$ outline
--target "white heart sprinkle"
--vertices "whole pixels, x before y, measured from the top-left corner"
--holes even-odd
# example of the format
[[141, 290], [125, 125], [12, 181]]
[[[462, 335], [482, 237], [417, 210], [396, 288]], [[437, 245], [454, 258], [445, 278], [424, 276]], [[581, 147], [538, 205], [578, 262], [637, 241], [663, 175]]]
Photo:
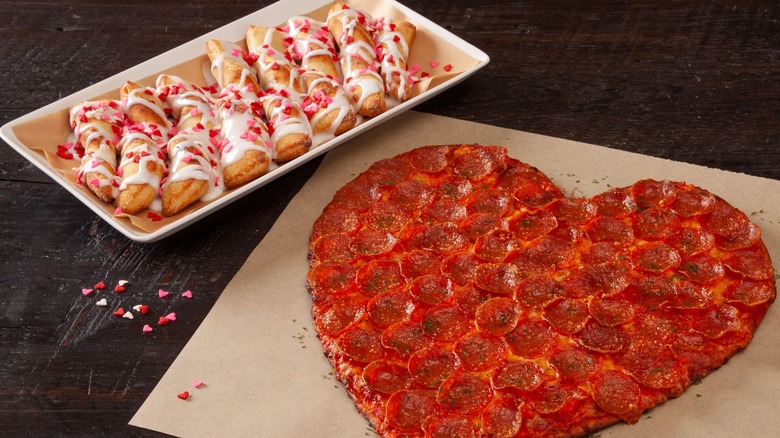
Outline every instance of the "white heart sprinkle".
[[118, 283], [120, 286], [123, 286], [127, 284], [128, 282], [128, 280], [119, 280]]
[[104, 298], [96, 302], [96, 305], [102, 307], [104, 307], [108, 305], [107, 300]]
[[128, 311], [123, 314], [122, 317], [128, 319], [134, 319], [134, 315], [130, 312]]

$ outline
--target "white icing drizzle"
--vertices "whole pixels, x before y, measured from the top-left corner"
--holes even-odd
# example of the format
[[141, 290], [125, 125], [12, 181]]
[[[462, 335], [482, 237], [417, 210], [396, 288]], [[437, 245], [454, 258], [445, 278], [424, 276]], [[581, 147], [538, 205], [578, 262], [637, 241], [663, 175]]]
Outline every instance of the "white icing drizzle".
[[[118, 101], [102, 101], [100, 102], [88, 102], [72, 107], [69, 113], [70, 126], [72, 127], [75, 141], [80, 141], [82, 134], [87, 133], [86, 138], [81, 142], [85, 151], [80, 165], [76, 170], [76, 178], [78, 182], [85, 185], [89, 184], [101, 189], [108, 186], [112, 187], [112, 198], [116, 198], [118, 192], [119, 178], [116, 174], [117, 161], [116, 152], [116, 145], [120, 139], [121, 129], [124, 119], [124, 114]], [[92, 178], [87, 182], [86, 175], [98, 175], [105, 178]]]
[[[361, 13], [351, 8], [346, 8], [329, 15], [328, 21], [335, 17], [341, 23], [342, 33], [336, 36], [340, 47], [340, 59], [341, 67], [344, 77], [344, 88], [351, 93], [355, 110], [359, 112], [368, 97], [376, 94], [385, 95], [383, 80], [378, 71], [376, 52], [371, 42], [355, 38], [355, 28], [361, 24], [359, 20]], [[363, 14], [367, 22], [372, 21], [368, 15]]]
[[397, 101], [403, 101], [407, 100], [411, 91], [412, 82], [409, 78], [410, 74], [407, 68], [407, 61], [409, 53], [409, 47], [407, 42], [401, 34], [393, 29], [394, 25], [383, 17], [374, 22], [376, 46], [379, 55], [380, 71], [385, 84], [386, 92]]
[[[246, 60], [242, 57], [243, 49], [233, 43], [226, 41], [218, 41], [222, 49], [219, 55], [212, 60], [212, 72], [218, 83], [223, 89], [229, 85], [235, 85], [241, 87], [245, 87], [254, 83], [257, 76], [257, 72], [254, 67], [248, 64]], [[232, 82], [228, 83], [224, 75], [225, 61], [229, 60], [242, 68], [241, 74], [238, 83]], [[260, 90], [253, 90], [256, 92]]]
[[280, 139], [288, 135], [295, 134], [302, 134], [312, 138], [312, 132], [311, 126], [300, 107], [297, 103], [290, 99], [286, 92], [281, 91], [264, 94], [260, 99], [269, 122], [270, 141], [274, 146], [272, 150], [272, 158], [276, 160], [277, 156], [276, 147]]
[[[262, 87], [267, 90], [272, 89], [277, 91], [281, 90], [285, 90], [293, 100], [300, 101], [300, 95], [299, 90], [302, 90], [301, 79], [297, 67], [288, 56], [287, 51], [280, 51], [278, 47], [274, 47], [273, 41], [276, 32], [280, 32], [274, 28], [269, 28], [266, 33], [262, 42], [258, 47], [253, 47], [252, 53], [258, 56], [255, 65], [257, 69]], [[289, 71], [289, 81], [286, 83], [269, 80], [269, 70], [284, 69]]]
[[223, 169], [241, 160], [249, 150], [260, 151], [270, 157], [270, 141], [266, 125], [258, 112], [262, 104], [255, 93], [243, 93], [230, 87], [224, 90], [217, 104], [221, 121], [221, 133], [223, 140], [221, 144], [221, 163]]

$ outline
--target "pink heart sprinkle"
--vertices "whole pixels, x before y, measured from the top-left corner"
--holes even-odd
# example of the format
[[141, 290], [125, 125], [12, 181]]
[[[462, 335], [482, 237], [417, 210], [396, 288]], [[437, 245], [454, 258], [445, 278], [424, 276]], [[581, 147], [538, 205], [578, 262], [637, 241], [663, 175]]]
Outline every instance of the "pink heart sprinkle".
[[82, 288], [82, 290], [81, 291], [84, 296], [86, 296], [90, 295], [93, 291], [93, 289], [89, 288]]
[[199, 380], [193, 380], [192, 382], [192, 386], [195, 388], [199, 388], [205, 383]]
[[437, 61], [431, 61], [430, 64], [431, 68], [436, 68], [440, 63]]
[[165, 318], [171, 321], [175, 321], [176, 319], [176, 314], [172, 312], [165, 316]]
[[159, 288], [158, 293], [159, 298], [163, 298], [170, 294], [169, 293], [169, 292], [162, 290], [164, 289], [160, 289]]
[[147, 324], [146, 323], [143, 327], [142, 331], [145, 333], [148, 333], [153, 331], [153, 328]]
[[192, 292], [189, 289], [181, 294], [183, 296], [181, 297], [190, 298], [190, 300], [193, 296]]

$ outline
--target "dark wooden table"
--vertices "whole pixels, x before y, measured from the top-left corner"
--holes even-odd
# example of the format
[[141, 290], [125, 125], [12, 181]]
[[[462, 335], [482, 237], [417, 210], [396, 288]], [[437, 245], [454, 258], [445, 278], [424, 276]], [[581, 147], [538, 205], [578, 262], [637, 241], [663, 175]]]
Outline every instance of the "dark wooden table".
[[[570, 139], [780, 180], [780, 8], [776, 2], [670, 1], [522, 1], [408, 0], [403, 3], [489, 53], [492, 62], [475, 76], [419, 107], [421, 111]], [[0, 436], [157, 436], [126, 424], [207, 314], [220, 293], [293, 196], [318, 167], [317, 159], [180, 233], [154, 244], [136, 244], [114, 230], [6, 144], [0, 144], [0, 361]], [[70, 1], [43, 0], [32, 2], [0, 1], [0, 71], [3, 97], [0, 122], [4, 123], [130, 67], [267, 5], [268, 1]], [[120, 279], [129, 279], [128, 291], [138, 296], [153, 296], [158, 289], [195, 292], [192, 300], [176, 308], [181, 318], [173, 328], [150, 338], [139, 336], [136, 325], [118, 324], [110, 312], [100, 311], [80, 293], [102, 279], [110, 288]], [[128, 293], [126, 307], [136, 304]]]

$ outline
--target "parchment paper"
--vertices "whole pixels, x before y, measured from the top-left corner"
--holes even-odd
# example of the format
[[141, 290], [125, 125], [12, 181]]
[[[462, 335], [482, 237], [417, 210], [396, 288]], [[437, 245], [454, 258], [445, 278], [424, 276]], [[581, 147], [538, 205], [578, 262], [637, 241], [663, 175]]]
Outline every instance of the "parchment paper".
[[[411, 111], [329, 153], [319, 169], [289, 205], [270, 232], [233, 279], [201, 326], [132, 420], [133, 425], [184, 437], [361, 437], [373, 434], [339, 383], [335, 381], [314, 332], [310, 315], [310, 300], [305, 288], [309, 231], [313, 223], [337, 189], [378, 160], [427, 144], [477, 143], [508, 146], [510, 156], [540, 168], [569, 195], [593, 195], [613, 187], [627, 186], [642, 178], [684, 180], [716, 193], [748, 214], [763, 230], [763, 237], [777, 268], [780, 257], [780, 182], [639, 155], [581, 143], [418, 113]], [[600, 437], [775, 437], [780, 424], [780, 315], [777, 305], [772, 306], [749, 347], [680, 397], [646, 413], [636, 425], [616, 425], [600, 433]], [[191, 398], [183, 402], [175, 396], [188, 389]], [[200, 389], [192, 389], [191, 382], [196, 379], [206, 382]]]

